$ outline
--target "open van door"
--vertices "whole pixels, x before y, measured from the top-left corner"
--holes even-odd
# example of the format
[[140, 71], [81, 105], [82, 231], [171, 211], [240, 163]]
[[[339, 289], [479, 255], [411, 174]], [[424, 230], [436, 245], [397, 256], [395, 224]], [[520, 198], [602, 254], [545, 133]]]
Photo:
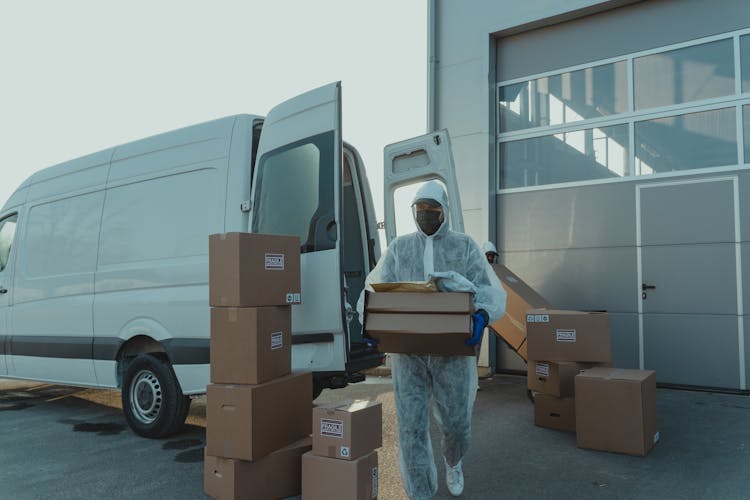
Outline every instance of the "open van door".
[[418, 188], [422, 183], [433, 179], [441, 182], [447, 191], [449, 203], [449, 218], [450, 228], [456, 231], [464, 232], [463, 220], [450, 141], [447, 130], [443, 129], [432, 133], [388, 145], [384, 149], [384, 180], [385, 226], [386, 236], [388, 245], [396, 236], [416, 230], [410, 208], [411, 201]]
[[343, 281], [341, 267], [341, 178], [342, 164], [341, 109], [341, 85], [336, 82], [311, 91], [277, 105], [267, 115], [260, 136], [253, 184], [249, 231], [255, 233], [297, 235], [301, 243], [301, 304], [292, 307], [293, 369], [328, 373], [345, 371], [348, 353], [343, 302]]

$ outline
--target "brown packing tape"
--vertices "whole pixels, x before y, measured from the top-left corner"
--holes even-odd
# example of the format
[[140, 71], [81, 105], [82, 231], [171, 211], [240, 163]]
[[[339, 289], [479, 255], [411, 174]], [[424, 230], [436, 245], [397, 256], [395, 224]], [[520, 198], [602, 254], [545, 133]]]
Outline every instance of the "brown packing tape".
[[613, 369], [605, 378], [604, 376], [605, 380], [609, 380], [616, 379], [620, 374], [624, 372], [624, 369]]
[[228, 321], [232, 323], [236, 323], [238, 320], [238, 311], [233, 308], [228, 310]]

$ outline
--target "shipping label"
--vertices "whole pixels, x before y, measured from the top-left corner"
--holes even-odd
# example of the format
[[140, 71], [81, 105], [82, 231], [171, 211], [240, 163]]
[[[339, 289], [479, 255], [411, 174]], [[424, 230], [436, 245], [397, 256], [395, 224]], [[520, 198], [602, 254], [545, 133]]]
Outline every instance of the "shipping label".
[[371, 498], [376, 499], [378, 496], [378, 467], [373, 467], [371, 471], [372, 485], [372, 491]]
[[576, 342], [576, 329], [556, 329], [556, 342], [569, 342], [573, 343]]
[[291, 304], [297, 304], [301, 303], [301, 294], [299, 293], [287, 293], [286, 296], [286, 303]]
[[265, 253], [265, 270], [284, 270], [284, 254], [270, 253]]
[[527, 314], [526, 319], [527, 323], [549, 323], [549, 315], [547, 314]]
[[535, 370], [536, 374], [540, 376], [547, 377], [549, 376], [549, 364], [547, 363], [536, 363], [536, 367]]
[[343, 438], [343, 432], [344, 424], [342, 420], [328, 419], [321, 419], [320, 428], [320, 433], [322, 436], [338, 438]]
[[275, 332], [271, 333], [271, 350], [274, 350], [279, 349], [283, 347], [283, 332], [279, 331], [280, 332]]

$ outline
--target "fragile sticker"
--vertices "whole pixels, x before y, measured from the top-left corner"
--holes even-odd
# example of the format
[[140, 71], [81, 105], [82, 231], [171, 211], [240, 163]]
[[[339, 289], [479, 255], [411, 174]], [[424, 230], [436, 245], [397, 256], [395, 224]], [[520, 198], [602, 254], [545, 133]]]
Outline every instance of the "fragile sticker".
[[279, 349], [283, 347], [283, 332], [279, 331], [280, 332], [273, 332], [271, 335], [271, 350], [274, 350]]
[[549, 376], [549, 364], [547, 363], [537, 363], [536, 366], [535, 370], [537, 375], [547, 377]]
[[576, 342], [576, 329], [556, 329], [556, 342]]
[[344, 425], [342, 420], [326, 419], [321, 419], [320, 428], [320, 433], [322, 436], [338, 438], [343, 438], [343, 429]]
[[301, 294], [299, 293], [287, 293], [286, 296], [286, 303], [293, 304], [297, 304], [301, 303]]
[[265, 270], [284, 270], [284, 254], [266, 253], [265, 256]]
[[341, 457], [345, 458], [349, 458], [350, 456], [350, 448], [347, 446], [341, 446], [340, 449], [339, 453]]
[[371, 471], [372, 485], [372, 491], [371, 498], [376, 499], [378, 496], [378, 467], [373, 467]]
[[549, 323], [549, 315], [547, 314], [527, 314], [526, 319], [527, 323]]

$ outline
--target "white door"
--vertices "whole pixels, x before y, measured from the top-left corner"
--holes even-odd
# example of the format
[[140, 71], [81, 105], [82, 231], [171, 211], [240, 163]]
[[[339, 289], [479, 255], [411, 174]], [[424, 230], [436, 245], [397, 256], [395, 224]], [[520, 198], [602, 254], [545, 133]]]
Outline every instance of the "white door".
[[253, 185], [250, 231], [256, 233], [294, 235], [300, 237], [302, 303], [292, 307], [293, 343], [293, 370], [344, 371], [347, 359], [347, 341], [344, 324], [340, 221], [342, 150], [341, 125], [341, 92], [340, 81], [311, 91], [279, 104], [270, 111], [264, 123], [259, 143]]
[[0, 375], [7, 374], [8, 371], [6, 361], [6, 347], [9, 341], [8, 314], [10, 303], [10, 292], [12, 281], [12, 252], [14, 236], [18, 218], [18, 213], [0, 216]]
[[422, 183], [433, 179], [441, 182], [446, 189], [450, 206], [449, 215], [450, 228], [463, 233], [463, 220], [450, 140], [447, 130], [442, 130], [389, 145], [384, 148], [384, 190], [385, 212], [385, 228], [388, 245], [396, 236], [416, 230], [410, 208], [411, 201], [418, 188]]

